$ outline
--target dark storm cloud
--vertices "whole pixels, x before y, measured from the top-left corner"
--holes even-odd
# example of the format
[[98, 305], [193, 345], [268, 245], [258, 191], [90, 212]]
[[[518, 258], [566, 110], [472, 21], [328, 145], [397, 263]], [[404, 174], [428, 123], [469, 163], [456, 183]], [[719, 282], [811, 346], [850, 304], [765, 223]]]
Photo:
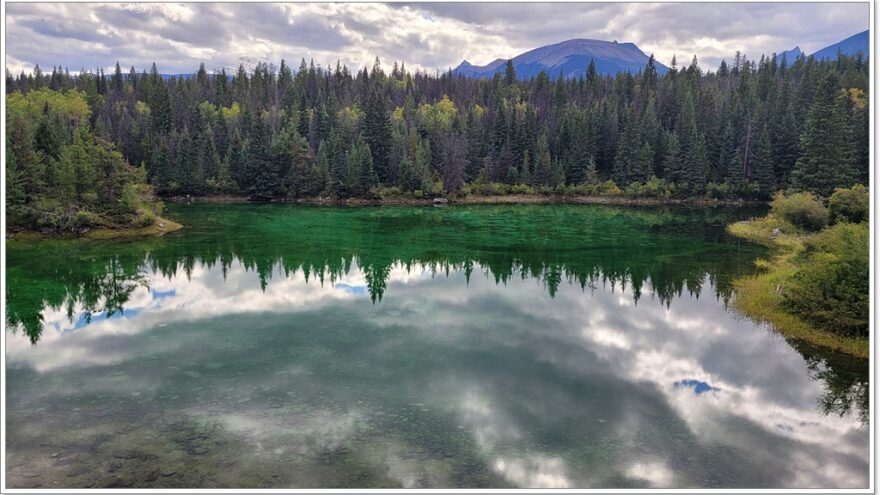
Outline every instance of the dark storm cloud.
[[676, 54], [681, 65], [697, 54], [703, 67], [713, 67], [739, 50], [753, 57], [798, 47], [809, 53], [868, 28], [868, 4], [839, 3], [731, 4], [560, 3], [268, 4], [241, 3], [235, 4], [87, 4], [7, 3], [7, 67], [14, 71], [60, 64], [71, 68], [111, 66], [118, 60], [124, 66], [148, 67], [154, 60], [166, 72], [192, 71], [202, 61], [210, 68], [236, 65], [241, 56], [276, 62], [285, 57], [293, 66], [302, 58], [333, 64], [338, 60], [356, 68], [371, 64], [374, 58], [403, 61], [411, 68], [432, 71], [456, 66], [463, 59], [479, 64], [516, 55], [534, 47], [574, 38], [631, 41], [666, 63]]

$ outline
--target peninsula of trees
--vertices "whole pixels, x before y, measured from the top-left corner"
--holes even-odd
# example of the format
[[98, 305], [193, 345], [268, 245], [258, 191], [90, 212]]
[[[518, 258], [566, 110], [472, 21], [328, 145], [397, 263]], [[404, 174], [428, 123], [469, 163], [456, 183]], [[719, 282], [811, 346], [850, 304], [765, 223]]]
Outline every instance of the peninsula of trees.
[[827, 198], [836, 188], [868, 183], [869, 167], [868, 63], [861, 55], [820, 62], [803, 56], [791, 61], [764, 56], [757, 62], [739, 55], [713, 72], [702, 71], [695, 59], [685, 68], [672, 61], [669, 73], [658, 75], [652, 56], [644, 71], [601, 77], [591, 63], [584, 77], [575, 79], [544, 73], [526, 81], [518, 80], [511, 64], [492, 79], [474, 79], [449, 73], [411, 73], [396, 63], [388, 74], [379, 63], [354, 73], [344, 66], [323, 70], [303, 61], [296, 71], [283, 61], [278, 68], [261, 63], [252, 71], [208, 73], [203, 64], [194, 76], [164, 78], [153, 64], [151, 71], [81, 72], [74, 75], [59, 67], [48, 73], [7, 75], [7, 206], [11, 225], [29, 228], [45, 225], [61, 229], [93, 223], [151, 222], [159, 212], [149, 187], [160, 196], [240, 195], [256, 200], [486, 194], [502, 192], [578, 195], [596, 194], [685, 198], [703, 197], [768, 199], [777, 190], [808, 191]]

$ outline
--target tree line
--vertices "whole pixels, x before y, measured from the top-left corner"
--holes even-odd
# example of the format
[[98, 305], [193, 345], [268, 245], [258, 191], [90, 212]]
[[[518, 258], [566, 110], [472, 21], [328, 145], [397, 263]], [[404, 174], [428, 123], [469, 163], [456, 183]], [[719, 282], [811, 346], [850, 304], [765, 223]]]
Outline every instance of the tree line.
[[[398, 63], [386, 74], [377, 58], [373, 68], [352, 72], [346, 67], [320, 68], [303, 60], [296, 71], [284, 61], [277, 67], [259, 63], [251, 73], [240, 66], [235, 74], [209, 73], [203, 64], [193, 76], [163, 77], [154, 63], [150, 71], [88, 71], [72, 74], [61, 68], [6, 77], [11, 111], [7, 111], [7, 205], [27, 205], [46, 197], [71, 201], [117, 202], [126, 184], [143, 177], [159, 195], [245, 195], [255, 200], [296, 199], [316, 196], [341, 198], [481, 192], [486, 184], [504, 184], [520, 191], [576, 193], [649, 189], [663, 195], [768, 198], [777, 190], [804, 190], [827, 196], [836, 188], [869, 181], [868, 61], [860, 54], [823, 62], [801, 56], [792, 61], [762, 56], [757, 62], [737, 53], [732, 63], [723, 62], [716, 71], [702, 71], [696, 58], [685, 68], [672, 61], [669, 73], [658, 75], [652, 56], [643, 71], [602, 77], [591, 62], [585, 76], [571, 80], [544, 72], [528, 80], [518, 80], [512, 64], [491, 79], [473, 79], [451, 73], [411, 73]], [[124, 163], [111, 165], [118, 151]]]

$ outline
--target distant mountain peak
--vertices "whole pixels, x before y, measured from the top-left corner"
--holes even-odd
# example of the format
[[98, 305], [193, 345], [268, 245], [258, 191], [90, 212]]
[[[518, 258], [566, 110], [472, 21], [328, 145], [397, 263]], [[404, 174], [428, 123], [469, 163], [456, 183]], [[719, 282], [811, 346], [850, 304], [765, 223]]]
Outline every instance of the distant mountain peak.
[[[584, 75], [591, 61], [595, 62], [597, 71], [600, 75], [613, 75], [619, 72], [628, 72], [635, 73], [644, 68], [650, 58], [632, 42], [607, 41], [581, 38], [576, 38], [532, 49], [510, 59], [519, 78], [527, 79], [535, 76], [543, 70], [549, 75], [555, 75], [561, 73], [566, 77], [578, 77]], [[495, 73], [503, 71], [507, 60], [500, 58], [484, 66], [476, 66], [464, 60], [453, 72], [470, 77], [492, 77]], [[662, 64], [655, 62], [658, 73], [665, 73], [668, 69]]]
[[234, 74], [238, 72], [239, 67], [243, 66], [245, 71], [249, 74], [253, 74], [258, 64], [265, 64], [274, 70], [274, 64], [269, 59], [264, 57], [243, 56], [238, 58], [235, 64], [233, 65], [226, 66], [225, 69], [228, 74]]
[[799, 57], [804, 54], [798, 45], [795, 48], [775, 54], [777, 59], [780, 61], [784, 58], [789, 64], [795, 61]]

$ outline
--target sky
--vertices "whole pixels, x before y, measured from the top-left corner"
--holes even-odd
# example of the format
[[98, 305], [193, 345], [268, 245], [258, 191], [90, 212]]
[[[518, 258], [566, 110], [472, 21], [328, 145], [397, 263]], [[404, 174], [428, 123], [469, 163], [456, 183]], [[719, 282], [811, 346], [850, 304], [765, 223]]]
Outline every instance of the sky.
[[295, 4], [267, 3], [141, 3], [137, 4], [61, 3], [6, 3], [6, 68], [14, 73], [31, 70], [36, 63], [45, 69], [59, 64], [73, 71], [112, 67], [117, 61], [125, 68], [133, 66], [141, 71], [155, 61], [161, 73], [192, 73], [202, 61], [209, 71], [238, 66], [242, 56], [277, 64], [284, 58], [296, 68], [303, 57], [325, 67], [340, 62], [353, 68], [370, 66], [378, 56], [387, 70], [393, 61], [403, 61], [408, 69], [432, 72], [456, 67], [464, 58], [477, 66], [499, 58], [510, 58], [533, 48], [578, 37], [633, 43], [667, 65], [674, 55], [685, 65], [697, 54], [701, 67], [714, 70], [722, 59], [730, 60], [738, 50], [753, 58], [798, 47], [808, 54], [869, 28], [869, 3], [453, 3], [299, 3]]

